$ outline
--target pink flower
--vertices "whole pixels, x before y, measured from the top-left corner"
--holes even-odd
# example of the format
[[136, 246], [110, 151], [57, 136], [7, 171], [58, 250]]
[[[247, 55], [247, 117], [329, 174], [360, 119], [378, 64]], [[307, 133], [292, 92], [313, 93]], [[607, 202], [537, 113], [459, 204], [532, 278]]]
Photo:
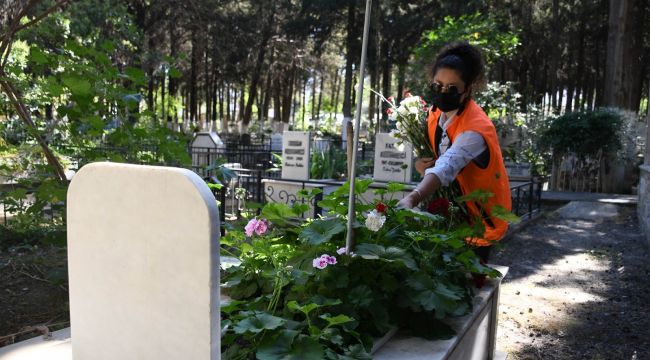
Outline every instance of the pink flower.
[[325, 259], [321, 257], [317, 258], [315, 258], [312, 263], [315, 268], [319, 269], [323, 269], [328, 266], [328, 261]]
[[328, 254], [325, 254], [320, 257], [326, 260], [328, 264], [333, 265], [334, 265], [338, 262], [337, 261], [336, 257], [327, 255]]
[[393, 103], [394, 99], [393, 96], [390, 96], [387, 98], [388, 102]]
[[319, 257], [312, 260], [312, 266], [318, 269], [323, 269], [329, 265], [335, 265], [337, 262], [336, 258], [332, 256], [326, 255], [328, 254], [324, 254]]
[[338, 249], [337, 252], [338, 255], [342, 255], [346, 253], [346, 247], [342, 247]]
[[388, 108], [386, 111], [387, 115], [391, 115], [394, 111], [392, 108]]
[[251, 237], [254, 233], [258, 235], [261, 235], [265, 233], [268, 229], [268, 225], [266, 220], [264, 219], [258, 219], [260, 220], [253, 218], [255, 219], [251, 219], [245, 227], [245, 230], [246, 236]]

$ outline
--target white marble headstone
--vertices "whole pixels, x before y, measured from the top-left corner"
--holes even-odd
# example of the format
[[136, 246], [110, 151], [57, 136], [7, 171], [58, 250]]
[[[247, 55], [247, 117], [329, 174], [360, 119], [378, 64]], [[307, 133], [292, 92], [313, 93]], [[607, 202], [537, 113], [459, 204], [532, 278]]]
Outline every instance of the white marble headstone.
[[400, 145], [396, 144], [399, 140], [395, 138], [388, 133], [378, 133], [376, 139], [375, 145], [374, 168], [373, 176], [374, 180], [387, 182], [390, 181], [407, 183], [411, 181], [411, 177], [413, 157], [412, 145], [405, 143]]
[[220, 359], [219, 264], [219, 217], [214, 197], [201, 179], [191, 171], [182, 169], [107, 163], [96, 163], [84, 166], [71, 182], [68, 194], [68, 248], [70, 307], [73, 354], [74, 360]]
[[283, 158], [282, 175], [282, 179], [309, 180], [310, 170], [310, 132], [296, 131], [285, 131], [283, 134], [282, 159]]

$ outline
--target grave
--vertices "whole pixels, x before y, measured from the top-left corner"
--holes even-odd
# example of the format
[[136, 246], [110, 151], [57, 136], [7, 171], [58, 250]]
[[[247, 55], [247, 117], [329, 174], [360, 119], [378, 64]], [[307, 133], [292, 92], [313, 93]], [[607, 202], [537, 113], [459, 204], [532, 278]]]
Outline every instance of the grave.
[[219, 136], [214, 132], [199, 132], [194, 137], [190, 146], [191, 150], [192, 164], [193, 168], [198, 170], [208, 166], [213, 165], [217, 158], [217, 154], [221, 149], [225, 149], [225, 145]]
[[530, 163], [525, 163], [505, 162], [505, 166], [509, 179], [511, 183], [516, 182], [530, 182], [532, 178], [532, 168]]
[[411, 178], [413, 159], [413, 152], [412, 147], [409, 143], [397, 144], [400, 141], [388, 133], [378, 133], [376, 139], [375, 146], [374, 169], [373, 177], [375, 181], [387, 182], [391, 181], [396, 182], [407, 183], [411, 183]]
[[[214, 198], [205, 184], [196, 174], [184, 169], [105, 163], [86, 165], [75, 177], [68, 193], [68, 239], [71, 328], [55, 332], [48, 340], [39, 337], [5, 347], [0, 349], [0, 360], [46, 359], [51, 360], [157, 359], [164, 360], [186, 359], [207, 360], [220, 359], [220, 324], [219, 303], [227, 300], [219, 296], [219, 217]], [[374, 358], [379, 360], [402, 359], [494, 359], [500, 278], [488, 281], [485, 287], [477, 291], [472, 312], [464, 317], [447, 319], [458, 334], [450, 340], [430, 341], [410, 336], [407, 329], [401, 329], [391, 338], [387, 336], [375, 346]], [[508, 268], [495, 266], [504, 276]], [[236, 260], [223, 259], [229, 265], [237, 264]]]

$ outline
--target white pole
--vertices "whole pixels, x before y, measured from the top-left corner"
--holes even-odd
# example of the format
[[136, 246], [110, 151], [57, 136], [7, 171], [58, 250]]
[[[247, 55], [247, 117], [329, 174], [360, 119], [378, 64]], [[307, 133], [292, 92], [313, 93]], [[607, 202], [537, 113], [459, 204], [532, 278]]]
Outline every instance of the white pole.
[[353, 226], [355, 218], [355, 189], [356, 163], [361, 116], [363, 96], [364, 82], [365, 65], [367, 54], [367, 47], [370, 22], [370, 17], [372, 0], [366, 0], [366, 5], [364, 27], [361, 59], [359, 73], [359, 82], [357, 90], [358, 97], [356, 106], [354, 132], [354, 141], [351, 164], [351, 170], [349, 174], [349, 183], [350, 187], [349, 194], [347, 233], [346, 244], [346, 253], [349, 254], [352, 250], [354, 246], [354, 239]]

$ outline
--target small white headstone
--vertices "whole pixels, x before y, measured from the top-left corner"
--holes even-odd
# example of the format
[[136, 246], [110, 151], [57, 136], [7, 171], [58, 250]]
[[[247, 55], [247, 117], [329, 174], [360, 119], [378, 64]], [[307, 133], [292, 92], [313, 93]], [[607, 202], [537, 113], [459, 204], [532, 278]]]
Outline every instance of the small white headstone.
[[531, 163], [523, 163], [505, 162], [506, 169], [509, 179], [513, 180], [520, 179], [531, 179]]
[[219, 256], [219, 215], [214, 198], [203, 181], [193, 172], [183, 169], [108, 163], [95, 163], [83, 167], [73, 179], [68, 192], [68, 250], [70, 307], [73, 359], [113, 360], [160, 359], [220, 359]]
[[283, 134], [282, 159], [283, 157], [282, 178], [286, 179], [305, 180], [309, 180], [310, 170], [310, 133], [301, 131], [285, 131]]
[[411, 178], [413, 155], [411, 144], [405, 143], [400, 145], [396, 144], [399, 140], [395, 138], [388, 133], [378, 133], [376, 139], [375, 145], [374, 172], [373, 176], [376, 181], [389, 181], [402, 182], [406, 183], [411, 182]]

